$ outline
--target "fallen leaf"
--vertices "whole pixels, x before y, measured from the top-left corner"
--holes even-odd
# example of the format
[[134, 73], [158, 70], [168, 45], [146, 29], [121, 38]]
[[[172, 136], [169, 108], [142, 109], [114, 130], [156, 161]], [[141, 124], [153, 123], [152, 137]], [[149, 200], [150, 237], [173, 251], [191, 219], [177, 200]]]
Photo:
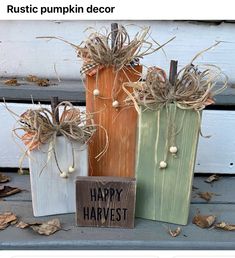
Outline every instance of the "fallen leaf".
[[61, 230], [61, 227], [59, 219], [52, 219], [52, 220], [45, 222], [44, 222], [40, 225], [36, 225], [30, 226], [34, 231], [41, 235], [47, 235], [47, 236], [51, 235], [60, 230]]
[[43, 79], [38, 77], [34, 75], [30, 75], [25, 79], [29, 82], [33, 82], [37, 84], [38, 86], [45, 87], [50, 85], [50, 83], [49, 79]]
[[4, 81], [4, 84], [10, 86], [18, 86], [19, 85], [17, 79], [13, 78], [14, 79], [9, 79]]
[[192, 187], [193, 192], [194, 190], [198, 190], [200, 188], [193, 186]]
[[26, 80], [29, 82], [36, 82], [39, 78], [37, 76], [33, 75], [30, 75], [26, 77]]
[[12, 195], [16, 194], [22, 191], [21, 189], [9, 186], [2, 186], [4, 187], [0, 187], [0, 198], [6, 197]]
[[22, 221], [20, 221], [16, 226], [17, 228], [21, 228], [22, 229], [26, 228], [30, 226], [30, 224], [28, 224]]
[[194, 223], [192, 224], [196, 224], [199, 227], [203, 228], [207, 228], [211, 227], [214, 223], [216, 219], [216, 217], [212, 215], [203, 215], [197, 214], [199, 215], [195, 215], [192, 222]]
[[17, 219], [16, 215], [10, 212], [6, 212], [2, 214], [0, 214], [0, 230], [2, 230], [6, 228], [12, 223], [15, 221], [17, 221]]
[[215, 194], [211, 192], [199, 192], [201, 193], [197, 193], [199, 197], [207, 201], [208, 203], [211, 199]]
[[220, 178], [218, 175], [214, 174], [210, 176], [204, 181], [207, 183], [211, 183], [215, 181], [218, 181]]
[[42, 87], [46, 87], [50, 85], [50, 81], [47, 79], [40, 79], [36, 82], [37, 84], [37, 85]]
[[228, 224], [224, 222], [220, 222], [220, 223], [215, 224], [215, 228], [220, 229], [227, 231], [235, 231], [235, 225], [231, 224]]
[[4, 183], [9, 182], [11, 178], [10, 177], [5, 175], [2, 173], [0, 173], [0, 183]]
[[176, 228], [178, 229], [172, 230], [169, 228], [168, 232], [172, 237], [176, 237], [180, 235], [181, 232], [181, 228], [180, 227]]

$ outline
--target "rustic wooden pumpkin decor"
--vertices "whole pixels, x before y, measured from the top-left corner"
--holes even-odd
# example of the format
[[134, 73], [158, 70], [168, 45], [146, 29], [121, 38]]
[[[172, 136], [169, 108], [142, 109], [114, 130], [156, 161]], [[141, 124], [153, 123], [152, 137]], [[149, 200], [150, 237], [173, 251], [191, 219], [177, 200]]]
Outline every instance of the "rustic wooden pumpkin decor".
[[[88, 176], [88, 164], [87, 143], [97, 128], [89, 121], [89, 115], [81, 111], [68, 102], [62, 102], [58, 105], [58, 98], [53, 98], [52, 105], [52, 111], [45, 107], [40, 107], [36, 109], [29, 109], [19, 117], [17, 131], [22, 130], [24, 135], [18, 135], [26, 146], [26, 151], [23, 156], [28, 155], [29, 161], [33, 212], [35, 216], [42, 216], [75, 212], [76, 208], [75, 193], [75, 178], [78, 176]], [[61, 116], [59, 116], [59, 110], [62, 110]]]
[[135, 206], [136, 186], [136, 182], [134, 178], [112, 177], [78, 177], [76, 183], [76, 191], [77, 211], [76, 215], [77, 219], [77, 224], [80, 226], [111, 227], [128, 228], [134, 228]]
[[224, 89], [227, 82], [226, 78], [217, 67], [211, 66], [201, 68], [190, 63], [177, 74], [177, 62], [172, 60], [170, 71], [170, 79], [168, 80], [164, 71], [158, 67], [149, 68], [145, 82], [131, 84], [134, 90], [132, 94], [136, 105], [139, 104], [137, 110], [139, 114], [138, 127], [137, 160], [136, 164], [137, 182], [137, 193], [136, 216], [143, 218], [185, 225], [188, 220], [193, 175], [201, 118], [201, 111], [205, 106], [213, 103], [213, 96], [219, 91], [213, 90], [218, 80], [218, 76], [224, 80], [224, 85], [218, 90], [220, 91]]

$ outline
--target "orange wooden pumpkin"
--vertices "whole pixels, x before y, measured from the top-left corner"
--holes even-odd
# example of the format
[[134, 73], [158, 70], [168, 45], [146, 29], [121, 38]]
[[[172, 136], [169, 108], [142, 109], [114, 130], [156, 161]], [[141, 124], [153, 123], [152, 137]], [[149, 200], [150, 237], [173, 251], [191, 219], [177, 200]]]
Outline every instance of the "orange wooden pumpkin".
[[[98, 75], [91, 76], [87, 75], [86, 80], [86, 85], [87, 89], [86, 94], [86, 107], [88, 112], [94, 113], [94, 123], [100, 125], [106, 129], [108, 136], [109, 145], [107, 151], [99, 161], [94, 157], [103, 150], [106, 142], [105, 132], [100, 128], [97, 130], [88, 146], [89, 154], [89, 175], [94, 176], [116, 176], [131, 177], [135, 176], [135, 155], [136, 143], [137, 121], [137, 113], [134, 107], [123, 106], [123, 101], [127, 96], [122, 87], [124, 82], [139, 80], [142, 69], [141, 65], [134, 68], [127, 67], [117, 73], [114, 71], [113, 67], [104, 68], [98, 71]], [[121, 105], [117, 108], [112, 106], [114, 99]], [[99, 96], [94, 96], [93, 92], [97, 88], [99, 91]]]

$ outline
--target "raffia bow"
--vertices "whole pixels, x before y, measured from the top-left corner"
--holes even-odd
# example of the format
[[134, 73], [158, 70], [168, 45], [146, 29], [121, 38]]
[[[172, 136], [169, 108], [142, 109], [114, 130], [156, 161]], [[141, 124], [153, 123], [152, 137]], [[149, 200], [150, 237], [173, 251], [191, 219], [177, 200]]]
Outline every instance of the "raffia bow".
[[[25, 131], [25, 134], [21, 138], [21, 139], [30, 151], [40, 147], [40, 145], [50, 142], [54, 137], [58, 135], [62, 135], [67, 138], [71, 141], [75, 141], [85, 145], [88, 141], [96, 130], [92, 123], [91, 124], [92, 119], [91, 115], [89, 115], [72, 106], [72, 104], [68, 102], [61, 102], [56, 108], [55, 112], [60, 108], [58, 107], [64, 106], [64, 108], [58, 124], [54, 122], [54, 118], [52, 113], [49, 109], [45, 108], [41, 108], [36, 110], [30, 109], [25, 112], [20, 116], [20, 120], [21, 128], [17, 128]], [[90, 120], [90, 124], [86, 123]]]
[[135, 35], [132, 39], [124, 26], [121, 25], [120, 24], [115, 32], [116, 36], [115, 43], [114, 41], [112, 45], [112, 33], [105, 29], [105, 33], [97, 31], [92, 32], [88, 35], [87, 39], [80, 44], [81, 45], [76, 45], [67, 41], [62, 38], [58, 37], [38, 37], [36, 38], [53, 39], [57, 39], [62, 41], [70, 45], [75, 48], [77, 55], [83, 62], [81, 70], [80, 69], [81, 74], [85, 74], [91, 76], [95, 74], [100, 70], [106, 67], [113, 67], [115, 71], [120, 71], [126, 66], [131, 66], [133, 67], [139, 64], [140, 59], [155, 52], [159, 50], [175, 38], [175, 37], [169, 40], [165, 43], [161, 45], [151, 38], [150, 33], [150, 27], [141, 28]]
[[[123, 88], [129, 97], [125, 101], [132, 101], [134, 104], [138, 113], [140, 113], [139, 105], [145, 107], [148, 109], [159, 109], [170, 103], [175, 103], [180, 109], [191, 109], [199, 111], [205, 108], [206, 106], [214, 103], [214, 96], [222, 92], [227, 86], [228, 77], [222, 72], [220, 68], [214, 65], [194, 65], [193, 62], [198, 56], [219, 44], [219, 42], [204, 50], [195, 56], [192, 61], [178, 72], [173, 86], [168, 79], [164, 70], [157, 67], [150, 67], [148, 69], [145, 81], [141, 82], [129, 82], [124, 84]], [[133, 93], [128, 92], [128, 87], [133, 88]], [[221, 85], [217, 86], [219, 82]]]

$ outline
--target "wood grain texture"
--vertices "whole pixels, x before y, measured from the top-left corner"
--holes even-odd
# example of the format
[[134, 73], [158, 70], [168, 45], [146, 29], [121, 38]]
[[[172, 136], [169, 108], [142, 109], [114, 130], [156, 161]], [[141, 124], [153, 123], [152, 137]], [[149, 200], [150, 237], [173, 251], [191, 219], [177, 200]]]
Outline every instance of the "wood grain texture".
[[174, 223], [183, 225], [187, 224], [191, 194], [192, 183], [197, 146], [199, 129], [198, 124], [198, 116], [196, 112], [189, 110], [185, 111], [177, 108], [172, 103], [169, 107], [169, 114], [173, 113], [176, 108], [176, 117], [175, 123], [177, 130], [183, 125], [181, 131], [176, 137], [176, 145], [178, 149], [177, 158], [168, 152], [167, 165], [167, 169], [160, 169], [159, 165], [160, 161], [164, 160], [164, 151], [166, 147], [167, 117], [166, 108], [156, 111], [146, 110], [141, 112], [139, 119], [139, 129], [137, 155], [137, 202], [136, 213], [137, 217]]
[[134, 178], [120, 177], [78, 177], [76, 183], [76, 195], [77, 211], [76, 215], [77, 219], [77, 224], [80, 226], [111, 227], [126, 228], [133, 228], [134, 226], [136, 191], [136, 181]]
[[[73, 142], [75, 158], [75, 171], [69, 175], [69, 177], [65, 179], [60, 177], [60, 173], [56, 165], [53, 154], [47, 163], [48, 157], [48, 144], [43, 145], [42, 150], [36, 150], [31, 152], [29, 158], [30, 176], [33, 208], [34, 216], [43, 216], [57, 214], [72, 213], [76, 211], [75, 196], [75, 178], [78, 176], [87, 176], [88, 172], [87, 159], [87, 147], [74, 142]], [[68, 171], [69, 166], [72, 165], [72, 156], [71, 145], [65, 137], [61, 136], [56, 139], [56, 153], [59, 165], [62, 171]], [[43, 172], [41, 173], [42, 168], [47, 164]]]
[[[116, 74], [110, 66], [110, 68], [106, 68], [99, 71], [97, 82], [97, 86], [100, 92], [100, 96], [98, 97], [93, 96], [93, 91], [96, 87], [96, 76], [87, 76], [86, 81], [87, 88], [86, 99], [86, 108], [88, 112], [96, 112], [94, 115], [94, 123], [100, 125], [107, 131], [109, 144], [108, 150], [100, 160], [95, 159], [95, 156], [101, 152], [106, 144], [105, 132], [101, 128], [96, 132], [89, 143], [88, 150], [89, 148], [89, 175], [96, 176], [116, 176], [133, 177], [135, 173], [135, 155], [136, 139], [137, 117], [137, 113], [134, 107], [121, 107], [116, 109], [112, 107], [112, 91], [114, 86], [114, 82], [116, 80], [115, 89], [121, 89], [116, 96], [115, 94], [115, 98], [122, 106], [124, 100], [127, 96], [122, 89], [122, 83], [129, 81], [127, 80], [136, 81], [140, 78], [133, 69], [127, 69]], [[142, 67], [139, 66], [134, 69], [141, 71]]]

